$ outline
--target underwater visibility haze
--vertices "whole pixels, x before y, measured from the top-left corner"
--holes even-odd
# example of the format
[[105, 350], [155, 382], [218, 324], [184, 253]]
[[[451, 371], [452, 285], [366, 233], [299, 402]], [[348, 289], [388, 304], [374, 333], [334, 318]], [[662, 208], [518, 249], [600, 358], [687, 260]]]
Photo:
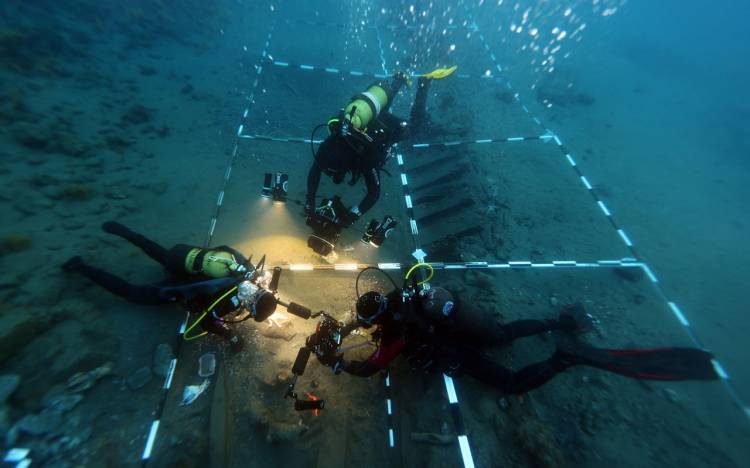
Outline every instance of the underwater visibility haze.
[[742, 467], [750, 457], [750, 374], [747, 349], [748, 319], [750, 126], [747, 2], [608, 0], [261, 0], [6, 1], [0, 7], [0, 421], [3, 466], [88, 467], [507, 467]]

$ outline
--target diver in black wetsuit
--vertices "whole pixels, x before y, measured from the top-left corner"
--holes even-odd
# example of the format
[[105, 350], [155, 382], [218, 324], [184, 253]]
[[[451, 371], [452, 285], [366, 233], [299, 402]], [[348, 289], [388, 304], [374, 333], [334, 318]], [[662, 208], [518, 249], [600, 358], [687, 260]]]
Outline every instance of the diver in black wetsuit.
[[242, 254], [228, 246], [205, 249], [183, 244], [178, 244], [168, 249], [116, 222], [110, 221], [102, 225], [103, 231], [122, 237], [141, 249], [169, 272], [171, 277], [160, 282], [142, 285], [131, 284], [112, 274], [85, 263], [80, 256], [74, 256], [62, 265], [63, 270], [82, 274], [106, 290], [131, 302], [139, 304], [161, 304], [181, 302], [193, 313], [204, 313], [198, 320], [202, 330], [218, 335], [226, 340], [234, 350], [240, 350], [243, 344], [240, 336], [232, 332], [223, 322], [222, 317], [243, 308], [249, 311], [256, 321], [264, 321], [276, 310], [276, 299], [272, 294], [251, 284], [246, 278], [249, 263]]
[[377, 350], [365, 361], [349, 361], [341, 354], [333, 353], [317, 357], [322, 363], [332, 367], [335, 373], [343, 372], [367, 378], [381, 370], [399, 355], [403, 355], [414, 369], [438, 370], [449, 375], [467, 374], [508, 394], [521, 394], [539, 387], [567, 368], [577, 365], [585, 365], [635, 378], [651, 380], [714, 380], [718, 378], [711, 361], [712, 356], [709, 352], [695, 348], [615, 349], [594, 348], [571, 339], [563, 341], [552, 356], [544, 361], [529, 365], [517, 371], [504, 367], [485, 356], [481, 349], [485, 346], [507, 344], [518, 338], [554, 331], [570, 335], [582, 333], [592, 328], [593, 320], [580, 304], [568, 306], [560, 312], [558, 319], [534, 320], [522, 320], [500, 325], [488, 313], [460, 300], [443, 288], [430, 288], [405, 301], [401, 289], [396, 289], [386, 295], [371, 291], [361, 296], [356, 303], [357, 319], [341, 328], [341, 335], [346, 336], [356, 328], [376, 326]]
[[305, 213], [311, 213], [316, 205], [315, 198], [323, 172], [336, 184], [341, 184], [347, 173], [351, 174], [350, 185], [354, 185], [361, 176], [364, 180], [367, 192], [358, 205], [353, 205], [343, 218], [343, 223], [352, 224], [375, 204], [380, 196], [380, 170], [388, 158], [391, 147], [398, 142], [409, 137], [415, 131], [424, 129], [428, 117], [425, 112], [427, 94], [430, 82], [450, 75], [457, 67], [437, 69], [418, 78], [416, 95], [409, 122], [395, 116], [389, 112], [393, 99], [400, 89], [409, 79], [402, 73], [397, 73], [390, 83], [376, 82], [364, 92], [354, 97], [338, 116], [331, 119], [327, 124], [330, 134], [320, 145], [308, 174]]

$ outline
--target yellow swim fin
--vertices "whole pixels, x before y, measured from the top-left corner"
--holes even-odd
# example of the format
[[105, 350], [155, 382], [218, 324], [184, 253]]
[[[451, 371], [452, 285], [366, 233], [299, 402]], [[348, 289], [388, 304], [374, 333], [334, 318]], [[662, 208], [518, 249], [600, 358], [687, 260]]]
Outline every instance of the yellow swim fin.
[[426, 74], [422, 75], [423, 78], [432, 79], [441, 79], [446, 77], [452, 74], [457, 68], [455, 65], [448, 68], [438, 68]]

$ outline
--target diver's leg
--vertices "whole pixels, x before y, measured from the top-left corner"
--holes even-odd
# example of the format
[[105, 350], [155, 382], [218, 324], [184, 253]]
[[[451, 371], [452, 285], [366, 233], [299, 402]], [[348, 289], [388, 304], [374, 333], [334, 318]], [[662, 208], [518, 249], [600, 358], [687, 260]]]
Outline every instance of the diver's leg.
[[426, 104], [429, 87], [431, 80], [423, 77], [420, 77], [417, 82], [416, 96], [411, 109], [410, 118], [410, 126], [416, 131], [424, 130], [428, 123], [428, 118], [426, 112]]
[[167, 267], [168, 262], [168, 250], [142, 235], [131, 230], [122, 224], [113, 221], [109, 221], [102, 224], [102, 229], [106, 232], [122, 237], [141, 249], [150, 257], [162, 265]]
[[388, 100], [384, 108], [382, 108], [380, 112], [381, 114], [389, 111], [395, 97], [403, 86], [407, 83], [407, 76], [402, 72], [397, 72], [393, 77], [389, 84], [382, 81], [375, 83], [375, 84], [383, 89], [386, 93]]
[[474, 305], [469, 302], [462, 301], [456, 311], [452, 326], [453, 332], [460, 342], [484, 345], [490, 345], [508, 343], [515, 339], [561, 329], [561, 325], [558, 320], [520, 320], [501, 325], [489, 310]]
[[460, 351], [460, 370], [473, 377], [506, 393], [515, 394], [522, 394], [539, 387], [551, 379], [558, 373], [566, 367], [552, 359], [527, 366], [516, 372], [491, 360], [475, 349], [465, 348]]
[[[519, 320], [502, 325], [498, 325], [494, 328], [485, 325], [480, 328], [480, 335], [483, 339], [482, 344], [503, 344], [521, 338], [554, 331], [559, 331], [571, 334], [580, 334], [588, 331], [594, 326], [594, 321], [581, 304], [577, 303], [563, 307], [558, 319], [546, 319], [542, 320], [530, 319]], [[484, 316], [489, 316], [485, 312]]]
[[159, 304], [171, 302], [177, 298], [163, 297], [160, 287], [152, 285], [133, 285], [118, 277], [112, 274], [84, 263], [80, 257], [74, 257], [62, 265], [64, 270], [70, 272], [77, 272], [85, 276], [95, 283], [106, 290], [131, 302], [141, 304]]

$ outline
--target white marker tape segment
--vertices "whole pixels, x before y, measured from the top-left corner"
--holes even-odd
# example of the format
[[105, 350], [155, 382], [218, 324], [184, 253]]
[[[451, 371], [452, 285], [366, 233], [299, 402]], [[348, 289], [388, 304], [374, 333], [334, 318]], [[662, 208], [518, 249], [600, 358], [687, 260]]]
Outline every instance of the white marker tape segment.
[[405, 174], [403, 173], [401, 173], [401, 177], [402, 185], [407, 185], [407, 179]]
[[386, 400], [387, 406], [387, 414], [390, 415], [392, 414], [392, 404], [390, 399], [388, 399]]
[[310, 70], [314, 70], [314, 67], [309, 65], [305, 65], [303, 64], [299, 66], [301, 69]]
[[688, 321], [679, 308], [675, 303], [670, 301], [668, 304], [674, 314], [681, 323], [684, 326], [688, 327], [690, 326]]
[[711, 360], [714, 369], [719, 376], [721, 378], [725, 380], [729, 380], [729, 376], [718, 361], [714, 359]]
[[576, 163], [570, 154], [566, 154], [566, 157], [570, 164], [574, 167], [576, 166]]
[[28, 448], [13, 448], [7, 452], [3, 460], [3, 461], [12, 463], [13, 462], [19, 462], [26, 458], [30, 451]]
[[653, 283], [658, 283], [658, 280], [655, 275], [647, 264], [643, 263], [639, 265], [641, 266], [641, 267], [649, 278]]
[[291, 264], [289, 268], [292, 271], [312, 271], [314, 268], [312, 264]]
[[620, 236], [624, 242], [628, 247], [632, 247], [633, 245], [631, 241], [627, 235], [622, 229], [618, 229], [617, 231]]
[[449, 401], [450, 404], [458, 403], [458, 400], [454, 385], [453, 380], [450, 376], [443, 374], [444, 381]]
[[413, 208], [412, 203], [411, 196], [407, 195], [405, 196], [405, 200], [407, 208]]
[[164, 384], [163, 389], [168, 390], [171, 386], [172, 381], [174, 373], [176, 367], [177, 359], [175, 358], [170, 361], [170, 364], [167, 376]]
[[393, 429], [390, 429], [389, 427], [389, 445], [390, 447], [394, 447], [394, 434]]
[[160, 421], [155, 419], [152, 423], [144, 450], [142, 456], [142, 460], [146, 460], [150, 457], [153, 447], [155, 440], [156, 435], [158, 430]]
[[182, 323], [179, 330], [178, 329], [178, 334], [182, 335], [185, 332], [189, 318], [190, 314], [189, 312], [186, 312], [186, 316], [185, 319]]
[[585, 187], [589, 190], [592, 190], [592, 187], [589, 182], [585, 176], [580, 176], [580, 178]]
[[508, 142], [524, 141], [526, 139], [523, 137], [512, 137], [507, 139]]
[[610, 212], [602, 201], [597, 201], [597, 203], [605, 215], [605, 216], [610, 217], [611, 215], [611, 213]]
[[459, 435], [458, 440], [463, 460], [464, 468], [473, 468], [475, 467], [469, 444], [468, 437], [465, 435]]

